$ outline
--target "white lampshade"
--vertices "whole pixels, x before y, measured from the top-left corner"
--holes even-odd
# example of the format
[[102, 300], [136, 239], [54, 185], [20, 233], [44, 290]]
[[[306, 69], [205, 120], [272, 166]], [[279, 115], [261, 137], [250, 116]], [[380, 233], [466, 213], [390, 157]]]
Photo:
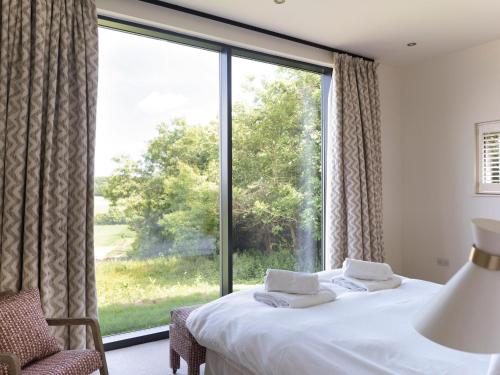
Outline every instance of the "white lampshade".
[[[467, 352], [489, 354], [500, 353], [500, 271], [490, 270], [479, 266], [470, 261], [465, 264], [430, 302], [418, 313], [414, 322], [414, 326], [419, 333], [431, 340], [442, 345]], [[500, 221], [485, 219], [476, 219], [472, 220], [475, 247], [491, 254], [500, 256]]]

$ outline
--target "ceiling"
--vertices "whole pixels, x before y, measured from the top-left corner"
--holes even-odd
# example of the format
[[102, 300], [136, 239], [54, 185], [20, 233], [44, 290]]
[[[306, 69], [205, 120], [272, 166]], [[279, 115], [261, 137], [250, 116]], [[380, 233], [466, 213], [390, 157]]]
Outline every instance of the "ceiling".
[[[170, 3], [205, 12], [332, 47], [375, 58], [382, 62], [394, 65], [405, 65], [477, 45], [500, 38], [500, 0], [288, 0], [282, 5], [275, 4], [273, 0], [164, 0]], [[406, 43], [416, 41], [416, 47], [407, 47]]]

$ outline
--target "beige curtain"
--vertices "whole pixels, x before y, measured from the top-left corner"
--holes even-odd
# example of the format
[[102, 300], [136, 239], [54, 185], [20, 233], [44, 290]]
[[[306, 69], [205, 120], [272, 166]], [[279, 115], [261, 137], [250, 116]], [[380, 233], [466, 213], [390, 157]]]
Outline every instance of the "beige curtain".
[[335, 55], [330, 102], [330, 117], [328, 129], [327, 151], [326, 260], [327, 269], [340, 267], [346, 257], [371, 261], [382, 262], [384, 258], [382, 231], [382, 185], [380, 104], [376, 63], [345, 55]]
[[[16, 291], [20, 289], [36, 287], [40, 289], [44, 311], [47, 317], [69, 317], [96, 316], [96, 299], [93, 248], [93, 172], [97, 78], [97, 20], [94, 0], [1, 0], [0, 53], [0, 291]], [[57, 334], [67, 347], [75, 348], [85, 346], [87, 337], [84, 327], [68, 331], [63, 327]]]

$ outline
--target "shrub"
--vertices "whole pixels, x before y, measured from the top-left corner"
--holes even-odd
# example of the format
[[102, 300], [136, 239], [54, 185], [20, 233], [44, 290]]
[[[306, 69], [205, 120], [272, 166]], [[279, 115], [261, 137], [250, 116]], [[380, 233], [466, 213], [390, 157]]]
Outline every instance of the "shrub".
[[112, 207], [105, 213], [100, 213], [95, 215], [94, 220], [95, 225], [117, 225], [128, 224], [128, 221], [125, 215], [119, 210]]

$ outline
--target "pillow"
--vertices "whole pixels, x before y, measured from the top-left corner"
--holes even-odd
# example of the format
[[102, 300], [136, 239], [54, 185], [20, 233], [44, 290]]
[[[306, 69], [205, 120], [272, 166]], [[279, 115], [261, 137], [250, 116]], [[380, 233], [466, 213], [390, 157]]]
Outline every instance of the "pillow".
[[17, 294], [0, 297], [0, 352], [5, 352], [14, 354], [19, 358], [22, 367], [28, 363], [48, 356], [62, 350], [58, 345], [55, 337], [50, 333], [49, 328], [43, 314], [39, 293], [37, 289], [23, 290]]

